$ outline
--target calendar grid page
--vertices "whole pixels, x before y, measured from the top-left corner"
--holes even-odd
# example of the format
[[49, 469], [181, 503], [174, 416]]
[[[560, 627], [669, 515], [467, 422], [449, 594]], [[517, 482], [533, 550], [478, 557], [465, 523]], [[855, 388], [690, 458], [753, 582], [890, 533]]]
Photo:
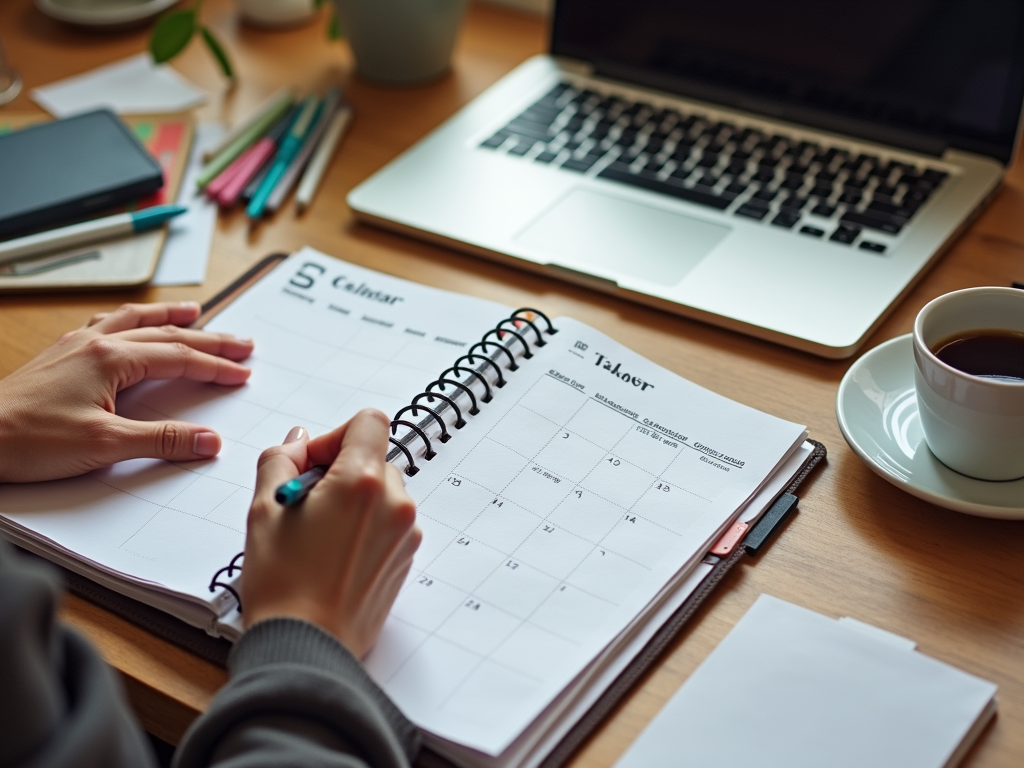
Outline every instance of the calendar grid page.
[[429, 462], [414, 456], [421, 471], [407, 482], [424, 536], [412, 570], [367, 664], [372, 675], [415, 723], [441, 738], [498, 756], [618, 634], [632, 622], [671, 580], [694, 566], [739, 510], [805, 436], [804, 427], [771, 417], [691, 384], [580, 323], [560, 317], [557, 336], [507, 377], [508, 382]]
[[142, 420], [182, 419], [210, 426], [220, 433], [224, 446], [216, 459], [180, 464], [144, 459], [123, 462], [82, 477], [46, 483], [0, 485], [0, 515], [22, 532], [123, 578], [202, 603], [221, 615], [234, 613], [234, 601], [223, 589], [212, 595], [208, 587], [212, 575], [244, 547], [245, 522], [253, 491], [257, 456], [263, 449], [281, 442], [291, 427], [302, 424], [315, 436], [341, 424], [363, 407], [375, 407], [393, 415], [454, 359], [511, 311], [499, 304], [426, 287], [366, 269], [306, 249], [289, 258], [210, 322], [206, 329], [255, 338], [251, 380], [238, 389], [184, 381], [146, 382], [119, 394], [116, 408], [121, 415]]

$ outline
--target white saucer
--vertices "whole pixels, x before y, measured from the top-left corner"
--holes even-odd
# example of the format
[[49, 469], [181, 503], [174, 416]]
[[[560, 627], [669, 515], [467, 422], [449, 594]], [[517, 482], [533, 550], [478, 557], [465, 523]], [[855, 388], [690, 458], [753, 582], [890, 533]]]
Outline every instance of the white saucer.
[[1008, 519], [1024, 519], [1024, 480], [993, 482], [973, 479], [949, 469], [934, 457], [925, 443], [919, 417], [914, 384], [914, 363], [911, 333], [884, 343], [866, 353], [851, 366], [839, 386], [836, 405], [838, 423], [845, 438], [855, 452], [877, 474], [911, 494], [943, 507], [979, 516]]
[[160, 13], [175, 4], [177, 0], [36, 0], [36, 5], [40, 11], [53, 18], [69, 23], [93, 27], [119, 27], [142, 22]]

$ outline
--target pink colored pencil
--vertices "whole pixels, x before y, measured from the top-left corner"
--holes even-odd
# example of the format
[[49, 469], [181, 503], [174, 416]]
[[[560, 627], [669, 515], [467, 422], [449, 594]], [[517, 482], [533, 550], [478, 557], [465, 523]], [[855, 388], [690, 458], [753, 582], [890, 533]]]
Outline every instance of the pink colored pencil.
[[223, 207], [231, 207], [237, 202], [247, 183], [272, 156], [276, 152], [277, 145], [272, 139], [264, 137], [235, 161], [241, 163], [233, 176], [219, 191], [217, 195], [218, 204]]
[[[297, 108], [293, 108], [278, 120], [269, 132], [232, 163], [223, 173], [228, 173], [233, 167], [238, 166], [231, 178], [220, 188], [216, 198], [221, 207], [231, 207], [237, 203], [247, 184], [276, 152], [279, 144], [292, 119], [297, 112]], [[210, 185], [220, 180], [219, 175]]]
[[215, 200], [223, 190], [232, 180], [243, 166], [245, 160], [255, 147], [255, 145], [244, 152], [230, 164], [217, 176], [205, 187], [205, 192], [209, 200]]

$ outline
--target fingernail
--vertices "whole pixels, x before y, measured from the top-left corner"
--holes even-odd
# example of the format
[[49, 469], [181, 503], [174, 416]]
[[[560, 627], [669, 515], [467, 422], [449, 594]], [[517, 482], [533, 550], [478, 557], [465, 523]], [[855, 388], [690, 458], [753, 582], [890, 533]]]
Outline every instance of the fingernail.
[[210, 432], [200, 432], [195, 435], [193, 449], [196, 454], [203, 457], [210, 457], [214, 456], [219, 452], [220, 446], [220, 440], [217, 434]]
[[253, 345], [255, 341], [250, 337], [245, 337], [243, 338], [238, 338], [237, 341], [242, 344]]
[[201, 305], [194, 301], [183, 301], [179, 302], [179, 306], [184, 309], [199, 309]]
[[284, 445], [301, 439], [306, 435], [306, 430], [300, 426], [296, 426], [291, 429], [284, 440]]

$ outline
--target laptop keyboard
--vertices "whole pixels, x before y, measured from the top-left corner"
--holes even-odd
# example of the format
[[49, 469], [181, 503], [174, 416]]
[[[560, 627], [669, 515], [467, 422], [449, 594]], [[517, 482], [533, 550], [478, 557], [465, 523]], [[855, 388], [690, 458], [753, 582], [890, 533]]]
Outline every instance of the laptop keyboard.
[[944, 171], [862, 153], [747, 126], [712, 119], [700, 113], [666, 109], [561, 83], [479, 146], [579, 173], [595, 170], [597, 177], [653, 191], [800, 233], [876, 253], [885, 253], [886, 246], [875, 234], [897, 235], [948, 176]]

